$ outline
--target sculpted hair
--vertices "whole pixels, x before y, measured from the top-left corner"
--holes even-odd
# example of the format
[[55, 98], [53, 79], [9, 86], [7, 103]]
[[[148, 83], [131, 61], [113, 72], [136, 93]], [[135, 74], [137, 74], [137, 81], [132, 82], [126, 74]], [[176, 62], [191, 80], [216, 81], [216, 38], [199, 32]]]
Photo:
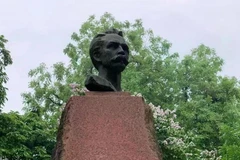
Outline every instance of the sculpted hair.
[[89, 48], [90, 57], [95, 68], [98, 69], [98, 68], [100, 64], [100, 62], [99, 62], [94, 59], [94, 55], [96, 56], [100, 56], [102, 51], [101, 50], [104, 43], [104, 41], [102, 41], [102, 37], [106, 36], [108, 34], [116, 34], [122, 37], [123, 37], [123, 35], [122, 31], [117, 31], [119, 30], [113, 28], [108, 30], [107, 30], [104, 32], [96, 35], [93, 39], [90, 44], [90, 50]]

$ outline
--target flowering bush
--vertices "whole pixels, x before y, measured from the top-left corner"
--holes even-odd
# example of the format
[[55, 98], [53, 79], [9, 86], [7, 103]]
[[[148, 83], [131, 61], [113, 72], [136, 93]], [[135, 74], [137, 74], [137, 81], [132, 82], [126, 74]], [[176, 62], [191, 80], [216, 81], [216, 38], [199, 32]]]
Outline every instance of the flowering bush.
[[180, 126], [178, 122], [176, 122], [176, 113], [175, 115], [176, 110], [172, 110], [172, 111], [168, 109], [167, 110], [163, 110], [160, 106], [154, 106], [154, 105], [150, 103], [149, 105], [152, 109], [155, 122], [155, 127], [157, 135], [158, 142], [161, 147], [163, 153], [164, 159], [195, 159], [196, 155], [197, 155], [199, 150], [195, 149], [194, 139], [198, 137], [196, 137], [190, 133], [186, 134], [184, 133], [184, 129]]
[[80, 88], [80, 85], [75, 83], [72, 83], [68, 85], [70, 86], [72, 93], [72, 95], [81, 95], [79, 96], [85, 95], [85, 92], [89, 91], [85, 88]]
[[175, 110], [164, 110], [159, 106], [155, 106], [151, 103], [149, 104], [153, 111], [153, 115], [155, 120], [155, 127], [157, 134], [158, 142], [161, 147], [163, 153], [164, 159], [170, 159], [197, 160], [219, 160], [222, 158], [217, 156], [217, 150], [210, 150], [212, 151], [197, 149], [195, 143], [193, 143], [197, 140], [198, 136], [190, 132], [185, 132], [184, 128], [182, 128], [176, 120], [177, 116], [175, 112], [177, 111]]
[[[170, 160], [168, 159], [175, 160], [220, 160], [221, 158], [222, 157], [217, 157], [217, 150], [213, 150], [211, 151], [198, 149], [195, 144], [195, 143], [198, 138], [198, 136], [190, 132], [186, 132], [179, 124], [176, 120], [177, 116], [176, 114], [176, 110], [168, 110], [170, 109], [165, 110], [163, 109], [159, 106], [154, 106], [151, 102], [149, 105], [153, 111], [154, 123], [157, 136], [158, 143], [161, 148], [163, 155], [163, 159]], [[141, 97], [143, 96], [139, 93], [134, 93], [133, 96], [137, 96]]]

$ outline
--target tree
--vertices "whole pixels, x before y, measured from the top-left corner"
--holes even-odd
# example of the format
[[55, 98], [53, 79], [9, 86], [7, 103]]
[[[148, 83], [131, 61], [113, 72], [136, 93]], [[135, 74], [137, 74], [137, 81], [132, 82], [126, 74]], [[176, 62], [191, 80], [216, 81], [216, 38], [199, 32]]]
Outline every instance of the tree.
[[39, 118], [36, 113], [28, 113], [24, 115], [20, 115], [16, 112], [12, 112], [8, 113], [0, 113], [0, 122], [1, 126], [0, 131], [0, 158], [6, 158], [9, 160], [31, 159], [36, 160], [45, 160], [50, 159], [50, 156], [55, 143], [55, 138], [51, 135], [54, 135], [53, 130], [49, 129], [47, 123]]
[[[178, 112], [179, 118], [182, 125], [188, 130], [194, 129], [195, 134], [201, 135], [202, 141], [198, 144], [204, 144], [203, 148], [209, 148], [213, 149], [214, 147], [218, 146], [218, 140], [219, 138], [212, 133], [218, 131], [218, 127], [216, 124], [220, 117], [215, 113], [214, 108], [216, 108], [218, 104], [213, 103], [212, 100], [215, 99], [216, 90], [218, 85], [218, 72], [221, 71], [221, 67], [224, 61], [216, 55], [215, 51], [201, 44], [199, 47], [193, 50], [191, 55], [185, 56], [178, 68], [179, 86], [182, 90], [178, 104], [179, 105]], [[213, 146], [208, 143], [212, 143], [214, 142]]]
[[[164, 85], [158, 85], [163, 81], [168, 81], [165, 79], [161, 79], [157, 80], [158, 77], [168, 77], [175, 78], [171, 76], [168, 76], [168, 72], [171, 73], [175, 69], [177, 61], [175, 59], [179, 56], [176, 54], [169, 54], [170, 43], [157, 36], [155, 36], [151, 30], [146, 30], [143, 28], [141, 20], [136, 20], [132, 25], [129, 21], [121, 22], [116, 21], [113, 16], [106, 12], [98, 21], [94, 16], [90, 16], [87, 22], [84, 23], [79, 30], [79, 33], [73, 33], [72, 36], [73, 42], [67, 45], [63, 52], [70, 58], [70, 64], [66, 65], [60, 62], [53, 65], [53, 73], [49, 72], [45, 64], [42, 64], [38, 67], [30, 71], [29, 75], [32, 79], [28, 86], [34, 91], [22, 94], [24, 99], [26, 111], [34, 111], [45, 118], [53, 126], [57, 127], [57, 123], [56, 118], [51, 117], [59, 117], [59, 113], [64, 105], [72, 94], [69, 84], [77, 83], [83, 86], [87, 74], [97, 73], [93, 67], [90, 60], [88, 51], [90, 42], [94, 35], [112, 27], [120, 29], [125, 33], [125, 37], [129, 45], [131, 52], [130, 63], [128, 67], [128, 71], [125, 72], [123, 76], [123, 88], [132, 92], [137, 92], [142, 91], [142, 93], [152, 101], [159, 101], [159, 100], [151, 98], [154, 95], [158, 94], [157, 89], [161, 91], [164, 89]], [[139, 88], [139, 84], [146, 84], [147, 82], [150, 87], [143, 91]], [[150, 44], [142, 42], [144, 38]], [[164, 59], [167, 63], [162, 63]], [[152, 69], [153, 73], [148, 71]]]
[[[40, 160], [49, 159], [53, 148], [55, 143], [55, 138], [52, 136], [57, 133], [52, 133], [56, 130], [51, 130], [47, 123], [40, 118], [37, 114], [33, 112], [29, 112], [21, 116], [18, 112], [2, 113], [0, 111], [0, 158], [7, 158], [8, 160], [29, 159], [33, 159]], [[4, 85], [8, 79], [7, 74], [5, 70], [8, 65], [12, 64], [12, 59], [9, 51], [5, 48], [5, 44], [7, 41], [4, 36], [0, 36], [0, 97], [0, 110], [4, 104], [5, 100], [7, 100], [6, 92], [7, 88]]]
[[0, 34], [0, 111], [1, 113], [1, 108], [2, 108], [5, 101], [6, 99], [7, 101], [6, 92], [7, 88], [3, 85], [7, 83], [8, 79], [7, 75], [5, 71], [6, 67], [7, 66], [12, 64], [12, 59], [10, 55], [10, 53], [5, 47], [5, 43], [7, 43], [7, 41], [2, 34], [1, 36]]
[[220, 138], [222, 133], [221, 132], [222, 125], [228, 125], [232, 126], [231, 123], [235, 122], [239, 119], [239, 115], [240, 107], [238, 107], [240, 98], [239, 93], [239, 81], [235, 78], [230, 78], [219, 76], [218, 74], [221, 69], [223, 64], [223, 60], [219, 57], [217, 55], [215, 51], [201, 44], [199, 47], [193, 50], [191, 55], [185, 56], [178, 68], [179, 76], [179, 83], [182, 90], [182, 99], [178, 103], [178, 116], [182, 126], [183, 126], [188, 130], [190, 130], [201, 137], [198, 145], [202, 146], [205, 149], [212, 149], [217, 148], [224, 143]]
[[[109, 28], [117, 28], [125, 33], [125, 37], [129, 45], [131, 52], [130, 62], [127, 70], [123, 74], [123, 89], [133, 92], [141, 92], [147, 100], [157, 104], [161, 103], [168, 105], [167, 101], [174, 99], [170, 96], [177, 92], [177, 90], [172, 91], [169, 89], [176, 85], [174, 81], [176, 76], [173, 76], [168, 73], [173, 73], [177, 66], [178, 53], [171, 54], [169, 53], [170, 43], [160, 37], [154, 35], [152, 30], [147, 30], [143, 28], [141, 20], [136, 20], [133, 24], [127, 21], [121, 22], [116, 21], [112, 15], [106, 12], [98, 21], [94, 16], [90, 16], [87, 22], [84, 23], [79, 30], [79, 33], [73, 33], [72, 38], [73, 42], [67, 45], [63, 52], [70, 58], [70, 64], [66, 65], [60, 62], [53, 65], [53, 72], [50, 72], [45, 64], [41, 64], [38, 68], [30, 70], [29, 75], [32, 79], [28, 86], [32, 89], [32, 92], [23, 93], [22, 95], [24, 99], [26, 113], [33, 112], [44, 119], [48, 124], [49, 128], [57, 130], [58, 125], [58, 121], [61, 111], [65, 104], [72, 94], [71, 89], [68, 85], [76, 83], [82, 87], [87, 74], [97, 73], [93, 67], [90, 60], [88, 51], [90, 42], [96, 34], [104, 31]], [[146, 85], [149, 87], [141, 88], [138, 87], [142, 85]], [[164, 95], [169, 92], [169, 97]], [[161, 101], [158, 97], [164, 98]], [[152, 69], [152, 73], [148, 71]], [[51, 135], [54, 137], [57, 135]]]
[[[206, 150], [205, 154], [216, 154], [215, 149], [221, 148], [228, 139], [223, 135], [228, 133], [224, 126], [237, 129], [234, 124], [238, 122], [240, 109], [239, 104], [240, 89], [238, 80], [234, 78], [222, 77], [217, 74], [221, 71], [223, 60], [218, 56], [214, 50], [204, 45], [201, 45], [192, 50], [191, 54], [186, 56], [181, 60], [178, 54], [169, 52], [171, 45], [168, 41], [154, 35], [153, 30], [146, 30], [142, 25], [142, 20], [136, 20], [132, 23], [127, 21], [123, 22], [118, 22], [110, 13], [106, 13], [97, 20], [95, 16], [91, 16], [81, 27], [78, 32], [72, 34], [72, 42], [68, 44], [63, 53], [69, 57], [70, 63], [66, 65], [60, 62], [53, 65], [53, 71], [50, 71], [44, 63], [29, 72], [29, 75], [32, 79], [28, 86], [33, 90], [22, 94], [24, 100], [26, 113], [34, 113], [46, 123], [49, 129], [56, 133], [61, 112], [65, 104], [73, 93], [69, 85], [73, 86], [80, 85], [77, 87], [82, 88], [87, 75], [97, 73], [92, 65], [90, 60], [88, 51], [90, 42], [94, 35], [113, 27], [123, 31], [126, 40], [131, 51], [130, 62], [127, 69], [123, 73], [122, 88], [132, 93], [141, 93], [149, 104], [149, 102], [156, 106], [161, 106], [162, 109], [176, 109], [177, 118], [176, 119], [184, 129], [178, 132], [158, 130], [159, 141], [165, 132], [169, 136], [180, 137], [184, 135], [198, 135], [194, 143], [197, 150]], [[176, 159], [184, 159], [183, 151], [180, 151], [176, 148], [170, 149], [165, 148], [168, 152], [164, 153], [167, 158], [175, 156], [169, 151], [172, 151], [182, 157], [175, 157]], [[223, 146], [221, 154], [229, 154]], [[231, 147], [233, 141], [228, 143], [225, 147]], [[164, 143], [159, 143], [164, 149]], [[53, 134], [52, 139], [57, 135]]]
[[222, 159], [225, 160], [231, 160], [240, 159], [240, 125], [239, 121], [237, 122], [235, 122], [234, 126], [223, 125], [221, 129], [222, 135], [221, 133], [221, 137], [220, 137], [223, 142], [223, 144], [220, 148], [221, 153], [222, 155]]

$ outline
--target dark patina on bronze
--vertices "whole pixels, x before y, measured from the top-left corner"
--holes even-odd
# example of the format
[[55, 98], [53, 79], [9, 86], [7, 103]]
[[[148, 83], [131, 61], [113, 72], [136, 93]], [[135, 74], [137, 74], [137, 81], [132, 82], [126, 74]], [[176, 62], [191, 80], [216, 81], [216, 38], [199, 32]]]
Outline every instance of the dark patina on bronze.
[[121, 72], [125, 69], [128, 64], [129, 54], [129, 48], [123, 36], [122, 32], [115, 29], [111, 29], [106, 31], [95, 36], [92, 41], [90, 45], [90, 51], [89, 49], [91, 59], [94, 66], [98, 71], [99, 72], [98, 76], [96, 75], [92, 75], [88, 76], [85, 82], [85, 84], [86, 88], [90, 91], [121, 91]]

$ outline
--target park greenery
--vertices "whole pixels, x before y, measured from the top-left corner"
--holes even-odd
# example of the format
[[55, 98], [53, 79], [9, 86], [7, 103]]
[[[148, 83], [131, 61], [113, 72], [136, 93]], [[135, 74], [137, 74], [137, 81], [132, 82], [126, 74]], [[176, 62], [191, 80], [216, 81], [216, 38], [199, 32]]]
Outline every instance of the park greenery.
[[3, 85], [7, 83], [8, 79], [7, 74], [5, 70], [6, 70], [6, 66], [11, 65], [12, 63], [12, 59], [10, 55], [10, 53], [5, 47], [5, 43], [7, 43], [7, 41], [2, 34], [1, 36], [0, 34], [0, 77], [1, 75], [0, 80], [0, 111], [3, 106], [5, 101], [7, 100], [6, 93], [7, 88]]
[[[65, 64], [61, 62], [48, 66], [43, 63], [36, 68], [29, 70], [29, 77], [32, 79], [29, 83], [30, 92], [22, 93], [24, 114], [20, 116], [19, 112], [0, 113], [0, 157], [10, 160], [31, 159], [41, 160], [50, 159], [56, 140], [57, 130], [61, 113], [68, 99], [73, 95], [84, 95], [84, 82], [87, 75], [96, 73], [89, 57], [89, 46], [90, 42], [95, 35], [109, 28], [116, 28], [122, 31], [131, 51], [130, 62], [127, 68], [123, 73], [122, 82], [122, 88], [127, 91], [136, 96], [143, 96], [145, 100], [152, 108], [154, 115], [157, 138], [164, 159], [169, 160], [235, 160], [240, 159], [240, 91], [239, 80], [234, 77], [226, 77], [219, 75], [225, 62], [217, 54], [214, 49], [202, 44], [191, 50], [191, 52], [183, 57], [180, 57], [178, 53], [170, 53], [172, 43], [154, 34], [153, 30], [144, 28], [141, 20], [138, 19], [133, 22], [126, 21], [122, 22], [118, 21], [109, 13], [106, 13], [99, 18], [92, 16], [83, 24], [78, 31], [73, 33], [71, 37], [72, 41], [68, 44], [64, 50], [64, 54], [69, 58], [69, 63]], [[0, 110], [7, 98], [6, 93], [7, 88], [4, 86], [8, 79], [4, 68], [12, 63], [10, 53], [5, 47], [7, 40], [1, 35], [0, 40]]]

